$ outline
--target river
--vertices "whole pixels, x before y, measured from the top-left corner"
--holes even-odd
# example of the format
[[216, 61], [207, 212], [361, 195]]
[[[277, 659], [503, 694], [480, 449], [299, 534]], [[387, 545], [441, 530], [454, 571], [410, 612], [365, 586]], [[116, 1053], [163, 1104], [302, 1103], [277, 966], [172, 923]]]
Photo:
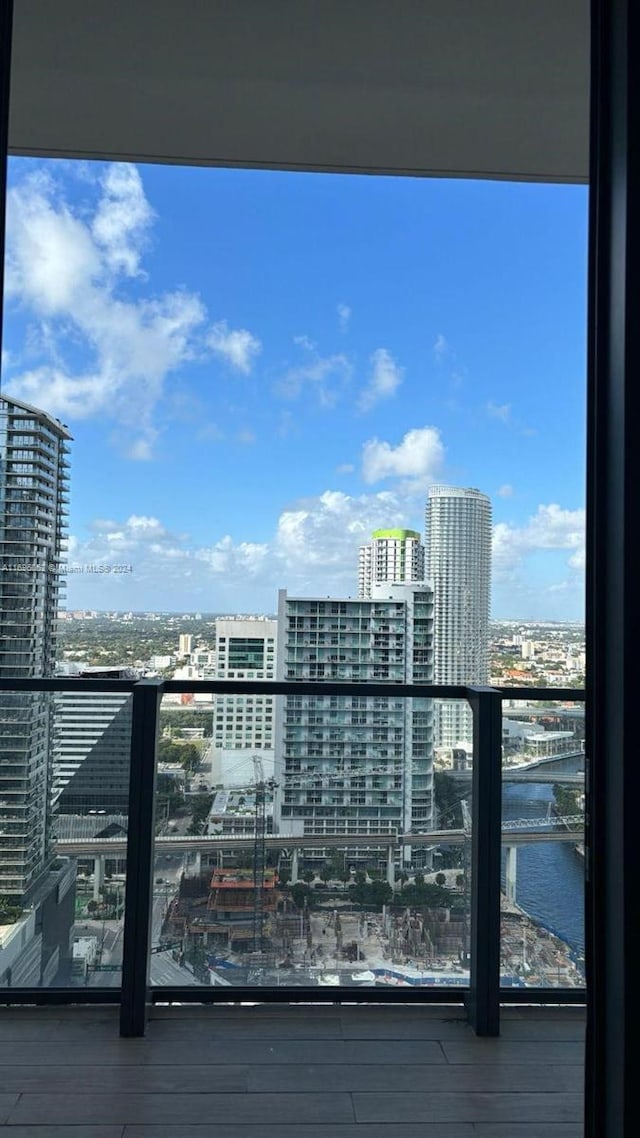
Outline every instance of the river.
[[[581, 955], [584, 951], [584, 862], [572, 844], [548, 841], [544, 843], [519, 846], [517, 856], [516, 901], [530, 916], [558, 935]], [[512, 784], [505, 786], [503, 797], [503, 816], [505, 820], [521, 818], [538, 818], [546, 815], [548, 804], [553, 802], [553, 789], [551, 784]], [[504, 857], [503, 853], [503, 884], [504, 880]]]

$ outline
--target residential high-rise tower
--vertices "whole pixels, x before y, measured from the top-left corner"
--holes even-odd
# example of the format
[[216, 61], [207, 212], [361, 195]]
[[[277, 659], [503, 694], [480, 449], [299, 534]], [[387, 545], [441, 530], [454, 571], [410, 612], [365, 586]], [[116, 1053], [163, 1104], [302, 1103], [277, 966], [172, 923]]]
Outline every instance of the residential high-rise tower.
[[[50, 693], [16, 692], [0, 691], [0, 892], [4, 906], [12, 905], [13, 924], [0, 946], [0, 987], [48, 985], [65, 978], [70, 959], [70, 932], [75, 910], [75, 861], [54, 857], [52, 827], [53, 702]], [[16, 399], [0, 396], [0, 676], [6, 680], [48, 677], [54, 674], [57, 651], [57, 621], [66, 526], [69, 432], [64, 425], [46, 413]]]
[[[65, 426], [47, 414], [16, 399], [0, 396], [0, 676], [5, 679], [52, 676], [55, 670], [58, 598], [61, 585], [61, 558], [65, 547], [68, 477], [68, 444], [71, 436]], [[3, 724], [0, 739], [0, 893], [23, 898], [52, 859], [51, 834], [52, 703], [49, 694], [1, 692], [0, 715]]]
[[367, 834], [408, 833], [414, 828], [427, 829], [433, 824], [433, 763], [432, 700], [394, 697], [394, 683], [432, 683], [433, 604], [431, 591], [425, 584], [374, 586], [371, 599], [295, 598], [279, 592], [277, 679], [292, 681], [343, 682], [372, 682], [390, 684], [389, 695], [374, 698], [355, 695], [299, 696], [289, 695], [277, 703], [276, 776], [283, 832], [300, 822], [306, 835], [359, 834], [365, 847]]
[[[488, 637], [491, 573], [491, 501], [477, 489], [435, 485], [429, 488], [426, 510], [425, 543], [425, 576], [432, 586], [434, 595], [434, 684], [486, 684], [488, 680]], [[436, 705], [436, 745], [454, 746], [459, 742], [470, 744], [472, 740], [471, 711], [463, 701], [439, 701]]]
[[359, 566], [359, 597], [371, 597], [372, 586], [379, 584], [406, 583], [420, 582], [424, 580], [425, 563], [424, 548], [421, 542], [419, 533], [413, 530], [397, 529], [381, 529], [374, 531], [370, 542], [360, 547]]

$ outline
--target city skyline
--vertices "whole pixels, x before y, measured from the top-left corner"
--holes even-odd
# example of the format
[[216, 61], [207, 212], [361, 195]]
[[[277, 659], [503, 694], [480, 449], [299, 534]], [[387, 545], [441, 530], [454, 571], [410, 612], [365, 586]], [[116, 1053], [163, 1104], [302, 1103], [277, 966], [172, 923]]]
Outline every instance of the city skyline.
[[354, 595], [353, 565], [360, 545], [376, 528], [422, 528], [424, 497], [432, 482], [479, 486], [495, 504], [493, 616], [505, 619], [581, 619], [583, 603], [584, 529], [584, 309], [586, 189], [570, 187], [287, 174], [262, 171], [196, 170], [12, 159], [8, 215], [7, 295], [2, 386], [68, 422], [75, 440], [68, 601], [71, 608], [272, 613], [280, 586], [297, 594]]

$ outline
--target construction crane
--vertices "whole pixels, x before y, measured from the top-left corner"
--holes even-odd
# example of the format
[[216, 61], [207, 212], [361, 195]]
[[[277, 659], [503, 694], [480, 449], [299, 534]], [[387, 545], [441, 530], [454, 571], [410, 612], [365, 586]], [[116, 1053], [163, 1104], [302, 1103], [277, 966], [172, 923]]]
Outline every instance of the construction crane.
[[253, 919], [253, 944], [255, 952], [263, 952], [263, 925], [264, 887], [266, 856], [266, 801], [267, 791], [273, 791], [277, 785], [273, 779], [265, 780], [262, 759], [260, 755], [254, 755], [253, 760], [255, 779], [255, 819], [254, 842], [254, 896]]

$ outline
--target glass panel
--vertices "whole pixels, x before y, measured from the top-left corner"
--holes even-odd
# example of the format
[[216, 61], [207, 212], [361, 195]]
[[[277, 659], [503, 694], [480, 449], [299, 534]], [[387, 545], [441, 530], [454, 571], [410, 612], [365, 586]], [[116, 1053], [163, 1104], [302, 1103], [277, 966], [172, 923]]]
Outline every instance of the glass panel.
[[132, 697], [128, 693], [70, 691], [61, 693], [1, 693], [0, 765], [0, 987], [120, 986], [121, 978], [123, 918], [125, 891]]
[[[293, 851], [319, 913], [347, 899], [381, 932], [380, 951], [442, 969], [468, 952], [470, 713], [464, 701], [398, 700], [394, 683], [578, 682], [585, 665], [580, 650], [539, 656], [532, 627], [490, 661], [489, 613], [538, 612], [565, 621], [581, 616], [583, 562], [584, 187], [474, 182], [47, 161], [14, 158], [11, 173], [0, 435], [1, 674], [51, 674], [64, 656], [87, 667], [120, 660], [141, 675], [188, 680], [380, 681], [392, 693], [379, 699], [226, 696], [165, 699], [159, 753], [151, 970], [153, 983], [203, 982], [194, 936], [219, 949], [222, 934], [199, 932], [199, 910], [217, 913], [229, 890], [262, 907], [264, 922], [241, 905], [225, 921], [260, 955], [268, 932], [279, 960], [284, 944], [276, 921], [291, 912]], [[29, 890], [45, 853], [54, 792], [73, 818], [120, 809], [111, 798], [63, 794], [41, 734], [41, 703], [33, 701], [28, 787], [15, 763], [3, 758], [3, 779], [28, 798], [33, 819], [20, 867], [5, 834], [7, 897]], [[105, 896], [99, 858], [97, 880], [77, 881], [85, 932], [95, 939], [87, 905]], [[102, 959], [121, 904], [116, 885], [101, 935]], [[256, 890], [255, 826], [262, 807], [266, 846]], [[217, 871], [240, 874], [235, 884], [213, 879]], [[67, 577], [70, 611], [61, 607]], [[73, 536], [65, 554], [69, 509]]]
[[161, 708], [151, 964], [151, 981], [157, 985], [204, 984], [275, 986], [421, 986], [468, 983], [469, 913], [469, 829], [470, 753], [440, 747], [434, 771], [433, 701], [383, 697], [306, 696], [264, 697], [262, 715], [275, 715], [273, 748], [215, 746], [216, 716], [255, 704], [256, 696], [214, 696], [207, 707], [166, 695]]
[[503, 701], [503, 852], [502, 867], [503, 907], [501, 927], [501, 974], [503, 986], [549, 987], [582, 987], [585, 983], [584, 958], [584, 703], [552, 702]]

